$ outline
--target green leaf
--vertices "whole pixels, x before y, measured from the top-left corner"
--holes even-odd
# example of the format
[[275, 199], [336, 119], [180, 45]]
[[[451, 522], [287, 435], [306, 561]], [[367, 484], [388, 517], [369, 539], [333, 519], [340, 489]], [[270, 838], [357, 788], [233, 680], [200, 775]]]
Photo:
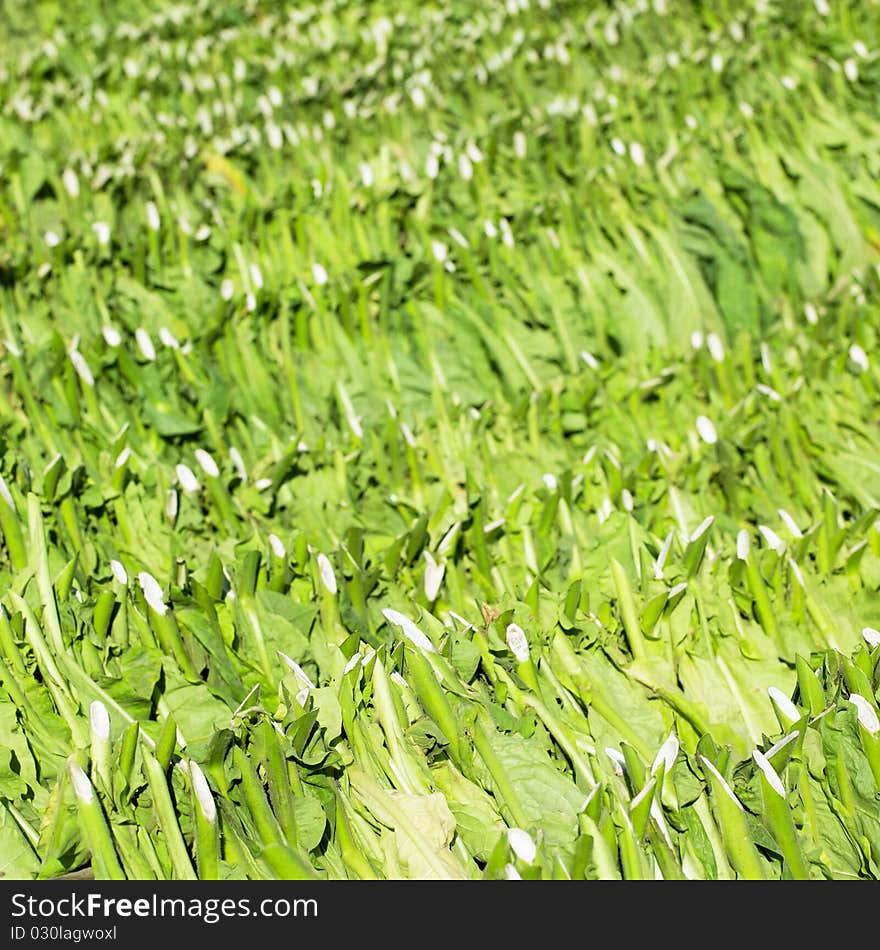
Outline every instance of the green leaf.
[[449, 762], [441, 762], [431, 770], [432, 780], [444, 795], [455, 820], [456, 835], [460, 836], [470, 854], [479, 861], [486, 861], [500, 834], [505, 830], [506, 826], [498, 812], [492, 798], [481, 788], [469, 780]]
[[[566, 847], [577, 833], [577, 816], [585, 805], [587, 796], [563, 770], [565, 765], [552, 761], [543, 745], [535, 738], [526, 739], [517, 734], [506, 735], [495, 730], [487, 730], [488, 740], [516, 793], [528, 824], [527, 831], [541, 829], [546, 843], [552, 847]], [[477, 773], [483, 786], [497, 796], [494, 779], [480, 768]]]
[[326, 815], [319, 801], [309, 796], [297, 797], [293, 800], [293, 809], [296, 825], [298, 844], [307, 852], [317, 848], [323, 836], [327, 822]]
[[8, 806], [0, 801], [0, 879], [13, 880], [26, 880], [36, 878], [40, 867], [40, 861], [30, 841], [10, 811]]

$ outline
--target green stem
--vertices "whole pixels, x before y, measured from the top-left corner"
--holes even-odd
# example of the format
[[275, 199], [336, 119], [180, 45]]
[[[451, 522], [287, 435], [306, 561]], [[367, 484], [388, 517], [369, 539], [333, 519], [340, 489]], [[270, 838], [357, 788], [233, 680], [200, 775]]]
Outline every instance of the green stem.
[[117, 856], [109, 826], [94, 789], [86, 774], [72, 755], [67, 763], [85, 839], [91, 853], [92, 863], [96, 879], [101, 880], [125, 880], [125, 874]]
[[478, 718], [473, 727], [473, 740], [475, 748], [487, 767], [510, 814], [515, 825], [527, 830], [529, 823], [528, 818], [513, 784], [496, 754], [492, 748], [488, 734], [481, 720], [485, 714], [478, 714]]
[[174, 875], [178, 879], [195, 880], [197, 877], [179, 825], [168, 782], [165, 773], [157, 759], [147, 748], [143, 747], [142, 752], [146, 774], [153, 801], [153, 807], [165, 840]]

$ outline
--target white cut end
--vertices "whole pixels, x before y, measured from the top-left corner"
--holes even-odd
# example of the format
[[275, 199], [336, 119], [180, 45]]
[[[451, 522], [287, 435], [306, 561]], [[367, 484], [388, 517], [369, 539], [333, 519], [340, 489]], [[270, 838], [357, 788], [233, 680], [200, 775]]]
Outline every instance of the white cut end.
[[714, 516], [707, 516], [690, 536], [689, 541], [691, 543], [698, 540], [704, 534], [707, 532], [714, 522]]
[[634, 502], [632, 494], [627, 489], [623, 489], [621, 493], [621, 502], [624, 510], [631, 513], [634, 508]]
[[777, 513], [793, 537], [798, 538], [802, 538], [803, 536], [801, 531], [791, 515], [785, 510], [780, 508]]
[[597, 370], [599, 367], [599, 363], [595, 356], [594, 356], [588, 351], [582, 349], [579, 354], [581, 360], [592, 369]]
[[631, 811], [635, 810], [638, 806], [646, 797], [651, 795], [657, 781], [651, 778], [646, 784], [640, 792], [631, 799], [630, 808]]
[[118, 347], [122, 341], [121, 335], [117, 329], [111, 325], [104, 325], [102, 328], [102, 335], [107, 345], [113, 348]]
[[864, 349], [859, 344], [852, 344], [849, 349], [849, 359], [862, 371], [867, 371], [869, 367], [869, 363], [867, 355]]
[[522, 880], [521, 876], [514, 865], [511, 863], [506, 863], [504, 870], [505, 878], [508, 880]]
[[343, 669], [343, 676], [347, 674], [360, 665], [362, 657], [360, 653], [355, 653], [348, 661]]
[[849, 697], [849, 702], [856, 706], [857, 710], [859, 723], [873, 736], [877, 735], [880, 730], [880, 721], [876, 710], [872, 704], [863, 696], [857, 693], [852, 693]]
[[286, 556], [286, 550], [284, 545], [278, 536], [271, 532], [268, 539], [274, 555], [277, 559], [284, 559]]
[[238, 449], [232, 446], [229, 450], [229, 457], [236, 469], [238, 475], [243, 482], [247, 480], [247, 473], [244, 461]]
[[452, 239], [460, 246], [464, 248], [469, 248], [469, 243], [466, 237], [457, 229], [453, 227], [449, 227], [446, 231]]
[[448, 253], [448, 248], [443, 242], [437, 241], [432, 241], [431, 246], [432, 254], [434, 258], [438, 263], [442, 263], [447, 259]]
[[48, 462], [43, 470], [43, 476], [45, 477], [53, 468], [62, 461], [63, 456], [59, 452]]
[[382, 612], [386, 620], [400, 627], [404, 635], [408, 639], [416, 646], [425, 652], [435, 652], [435, 648], [429, 639], [418, 627], [412, 620], [399, 612], [389, 608], [385, 608]]
[[132, 453], [130, 446], [125, 446], [120, 452], [116, 458], [114, 465], [114, 468], [118, 469], [123, 467], [128, 461]]
[[271, 487], [272, 483], [272, 479], [268, 478], [264, 478], [257, 480], [254, 484], [258, 491], [262, 491]]
[[90, 387], [94, 387], [94, 377], [88, 364], [80, 352], [75, 348], [69, 349], [69, 357], [74, 368], [84, 384]]
[[168, 490], [166, 497], [166, 503], [165, 507], [166, 515], [173, 523], [178, 513], [178, 492], [172, 488]]
[[188, 762], [190, 777], [195, 797], [203, 817], [210, 824], [214, 824], [217, 814], [215, 801], [203, 772], [195, 761]]
[[785, 788], [780, 777], [772, 765], [765, 756], [759, 750], [755, 749], [752, 753], [753, 758], [760, 768], [772, 789], [783, 799], [786, 797]]
[[249, 266], [249, 273], [252, 285], [257, 291], [263, 288], [263, 278], [262, 273], [258, 265], [252, 262]]
[[766, 396], [775, 402], [781, 402], [783, 398], [779, 392], [765, 384], [758, 382], [755, 387], [758, 392]]
[[154, 231], [158, 231], [161, 225], [160, 216], [156, 204], [151, 201], [147, 201], [145, 207], [147, 222], [149, 228]]
[[529, 660], [529, 647], [527, 638], [522, 628], [514, 622], [508, 625], [506, 632], [506, 639], [507, 645], [516, 658], [519, 663], [523, 663]]
[[473, 178], [473, 166], [471, 161], [466, 154], [460, 154], [458, 158], [458, 166], [459, 174], [464, 182], [468, 182]]
[[484, 159], [484, 155], [474, 141], [470, 140], [466, 143], [466, 153], [470, 160], [475, 164], [481, 163]]
[[110, 565], [111, 571], [115, 579], [121, 584], [125, 586], [128, 582], [128, 576], [124, 567], [120, 561], [111, 558]]
[[736, 546], [736, 555], [739, 560], [747, 562], [750, 549], [750, 540], [748, 530], [742, 529], [737, 533]]
[[450, 610], [447, 615], [465, 630], [477, 630], [470, 622], [454, 611]]
[[742, 805], [737, 797], [725, 779], [713, 764], [704, 756], [699, 756], [704, 767], [708, 769], [716, 778], [725, 794], [742, 810], [744, 810]]
[[156, 352], [152, 341], [147, 331], [142, 327], [138, 327], [135, 334], [137, 344], [142, 354], [148, 360], [153, 362], [156, 358]]
[[626, 154], [626, 146], [619, 138], [615, 137], [611, 139], [610, 145], [612, 149], [617, 155], [622, 156]]
[[715, 444], [718, 439], [717, 433], [714, 425], [710, 419], [703, 415], [697, 417], [696, 423], [697, 431], [701, 439], [706, 443], [710, 445]]
[[514, 151], [518, 159], [522, 160], [526, 157], [527, 149], [527, 139], [525, 135], [521, 130], [517, 130], [514, 134], [513, 139], [513, 145]]
[[315, 685], [301, 667], [291, 658], [283, 652], [278, 651], [279, 655], [287, 666], [292, 671], [305, 687], [310, 689], [314, 689]]
[[697, 350], [701, 349], [704, 343], [704, 334], [700, 331], [693, 331], [690, 340], [692, 349]]
[[759, 525], [758, 529], [771, 549], [775, 551], [779, 555], [783, 554], [785, 549], [785, 545], [781, 538], [770, 528], [764, 525]]
[[765, 755], [768, 760], [772, 759], [774, 756], [786, 746], [793, 742], [800, 736], [800, 730], [795, 730], [785, 736], [767, 750]]
[[192, 494], [197, 492], [201, 489], [199, 483], [191, 469], [185, 463], [180, 463], [175, 466], [176, 477], [185, 493]]
[[179, 343], [175, 336], [171, 332], [168, 328], [163, 326], [159, 331], [159, 338], [163, 345], [171, 349], [179, 349]]
[[555, 476], [551, 473], [546, 473], [542, 476], [542, 480], [545, 486], [551, 491], [556, 491], [557, 487], [557, 480]]
[[405, 690], [410, 689], [404, 678], [396, 669], [389, 674], [389, 680], [393, 682]]
[[94, 700], [90, 706], [90, 727], [93, 737], [98, 741], [105, 742], [109, 739], [110, 733], [110, 721], [107, 709], [103, 702], [99, 700]]
[[228, 301], [232, 299], [234, 292], [234, 283], [231, 279], [227, 278], [221, 282], [220, 290], [221, 297], [224, 301]]
[[210, 454], [200, 448], [195, 450], [194, 455], [202, 470], [210, 477], [218, 477], [220, 473], [218, 466]]
[[626, 770], [625, 763], [625, 758], [619, 750], [607, 746], [604, 750], [606, 754], [612, 762], [614, 773], [619, 776], [623, 776]]
[[347, 422], [353, 433], [359, 439], [363, 437], [363, 430], [359, 418], [356, 413], [352, 402], [345, 388], [340, 381], [337, 385], [337, 389], [345, 411]]
[[406, 442], [412, 448], [416, 448], [417, 444], [413, 433], [409, 426], [404, 422], [400, 422], [400, 428]]
[[671, 601], [681, 593], [688, 589], [688, 582], [681, 582], [674, 586], [668, 591], [667, 598], [667, 602]]
[[872, 649], [880, 646], [880, 631], [869, 626], [867, 626], [862, 629], [862, 637]]
[[640, 143], [634, 142], [630, 144], [629, 150], [630, 158], [636, 166], [643, 166], [645, 163], [645, 153], [643, 148]]
[[803, 716], [791, 699], [775, 686], [768, 687], [768, 695], [776, 708], [782, 716], [792, 724], [798, 722]]
[[70, 197], [75, 199], [79, 196], [80, 190], [79, 180], [75, 172], [70, 168], [66, 168], [62, 175], [63, 184]]
[[322, 583], [329, 593], [333, 595], [337, 594], [337, 584], [332, 565], [328, 557], [324, 553], [319, 553], [317, 557], [317, 561]]
[[424, 587], [425, 595], [429, 602], [433, 602], [437, 598], [445, 573], [445, 564], [441, 562], [436, 561], [429, 551], [424, 551], [424, 557], [427, 563], [424, 574]]
[[805, 583], [803, 575], [799, 567], [792, 557], [787, 558], [790, 568], [799, 586], [803, 588], [805, 587]]
[[143, 571], [136, 576], [148, 605], [161, 616], [167, 612], [167, 607], [164, 601], [162, 589], [154, 577], [149, 572]]
[[529, 834], [524, 830], [517, 827], [511, 827], [507, 829], [507, 836], [510, 847], [516, 856], [526, 864], [532, 864], [537, 854], [537, 848], [536, 844]]
[[674, 532], [670, 531], [665, 540], [656, 560], [654, 570], [654, 578], [658, 580], [663, 579], [664, 573], [664, 566], [673, 542]]
[[0, 474], [0, 495], [9, 507], [14, 511], [16, 510], [14, 500], [5, 481]]
[[91, 228], [95, 234], [99, 244], [103, 246], [108, 244], [110, 240], [110, 236], [111, 232], [109, 224], [103, 221], [96, 221], [92, 223]]
[[75, 793], [77, 797], [83, 804], [88, 805], [94, 800], [94, 791], [91, 783], [88, 777], [78, 763], [71, 759], [68, 759], [68, 768]]
[[319, 263], [315, 262], [312, 266], [312, 273], [315, 283], [320, 286], [326, 285], [329, 279], [326, 269]]
[[661, 746], [656, 755], [651, 768], [651, 774], [654, 775], [662, 763], [665, 774], [668, 774], [674, 763], [677, 757], [680, 747], [679, 741], [673, 732], [668, 737]]
[[44, 239], [48, 247], [53, 248], [57, 247], [60, 243], [60, 236], [55, 232], [50, 230], [45, 232]]
[[419, 110], [424, 109], [427, 103], [427, 98], [424, 89], [420, 86], [415, 86], [411, 91], [410, 96], [414, 106]]

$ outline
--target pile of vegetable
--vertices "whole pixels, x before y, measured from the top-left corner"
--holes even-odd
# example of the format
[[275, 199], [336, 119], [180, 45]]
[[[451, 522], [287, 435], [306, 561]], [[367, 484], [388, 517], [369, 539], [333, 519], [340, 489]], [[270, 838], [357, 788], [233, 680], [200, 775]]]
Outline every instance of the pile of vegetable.
[[4, 3], [0, 24], [0, 875], [23, 880], [82, 872], [100, 879], [876, 879], [880, 874], [880, 378], [874, 356], [880, 325], [880, 4], [832, 2], [385, 2], [92, 4]]

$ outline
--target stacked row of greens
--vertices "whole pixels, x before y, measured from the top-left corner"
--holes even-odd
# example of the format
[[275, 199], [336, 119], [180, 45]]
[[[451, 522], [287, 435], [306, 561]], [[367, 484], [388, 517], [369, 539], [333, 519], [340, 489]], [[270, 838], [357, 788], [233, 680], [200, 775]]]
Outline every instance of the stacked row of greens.
[[0, 413], [0, 873], [12, 878], [53, 877], [87, 868], [99, 878], [460, 878], [877, 878], [880, 874], [880, 440], [876, 365], [880, 236], [878, 3], [725, 4], [396, 4], [211, 4], [112, 7], [95, 23], [93, 5], [39, 6], [40, 35], [9, 25], [0, 46], [0, 283], [3, 398]]

